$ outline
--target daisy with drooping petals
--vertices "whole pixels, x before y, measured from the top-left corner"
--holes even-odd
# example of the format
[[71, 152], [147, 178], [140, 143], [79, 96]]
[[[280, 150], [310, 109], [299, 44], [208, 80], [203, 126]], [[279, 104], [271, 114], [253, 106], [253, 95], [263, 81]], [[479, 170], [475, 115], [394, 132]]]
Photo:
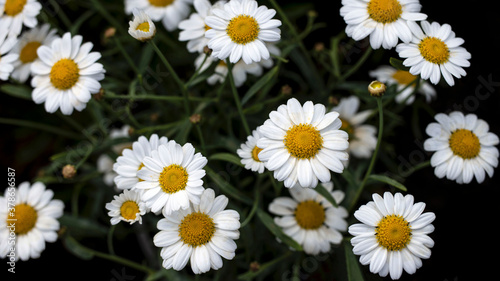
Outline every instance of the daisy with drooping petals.
[[[9, 242], [10, 231], [14, 231], [16, 240], [15, 247], [15, 260], [20, 259], [24, 261], [30, 259], [39, 258], [41, 253], [45, 250], [46, 242], [55, 242], [58, 237], [57, 231], [59, 230], [60, 226], [58, 219], [63, 215], [64, 203], [60, 200], [56, 199], [52, 199], [54, 194], [52, 190], [46, 188], [44, 184], [40, 182], [35, 182], [31, 186], [29, 182], [21, 182], [13, 192], [11, 188], [6, 189], [4, 196], [0, 196], [0, 258], [4, 258], [11, 252], [12, 246]], [[15, 202], [10, 201], [10, 198], [15, 198]], [[9, 203], [16, 205], [13, 208]]]
[[[103, 173], [103, 180], [106, 185], [112, 186], [114, 182], [114, 178], [118, 175], [113, 171], [114, 160], [107, 154], [103, 154], [98, 157], [96, 167], [98, 172]], [[118, 129], [111, 129], [109, 135], [109, 139], [124, 138], [129, 136], [130, 125], [125, 125]], [[128, 142], [117, 144], [110, 148], [118, 155], [122, 155], [122, 151], [126, 148], [132, 148], [132, 143]]]
[[210, 39], [208, 43], [208, 47], [213, 50], [212, 55], [222, 60], [229, 58], [230, 63], [236, 63], [241, 59], [248, 64], [270, 58], [270, 53], [264, 42], [275, 42], [279, 40], [281, 36], [278, 27], [281, 26], [281, 21], [272, 18], [277, 12], [273, 9], [269, 9], [265, 6], [259, 6], [255, 0], [231, 0], [223, 6], [223, 10], [217, 8], [212, 10], [213, 16], [207, 16], [204, 21], [210, 29], [206, 31], [205, 36]]
[[15, 45], [17, 41], [17, 37], [11, 36], [7, 37], [7, 29], [1, 29], [0, 32], [0, 80], [8, 80], [9, 77], [14, 69], [14, 65], [19, 56], [18, 54], [10, 52]]
[[460, 78], [467, 75], [463, 67], [469, 67], [471, 55], [465, 48], [460, 47], [464, 42], [463, 38], [456, 37], [449, 24], [445, 24], [441, 25], [435, 22], [431, 24], [425, 20], [421, 24], [422, 28], [417, 25], [413, 26], [412, 31], [415, 35], [412, 42], [400, 44], [395, 48], [401, 58], [406, 58], [403, 62], [404, 65], [410, 68], [409, 72], [414, 75], [419, 75], [426, 80], [430, 79], [431, 83], [436, 84], [441, 80], [441, 75], [451, 87], [455, 83], [453, 77]]
[[34, 28], [38, 24], [37, 17], [40, 12], [42, 5], [38, 1], [34, 0], [0, 0], [0, 26], [4, 29], [9, 30], [9, 36], [17, 36], [21, 33], [23, 25], [30, 28]]
[[437, 114], [434, 118], [438, 123], [433, 122], [428, 125], [425, 132], [431, 137], [424, 142], [424, 150], [434, 152], [431, 158], [431, 166], [435, 168], [434, 173], [439, 178], [445, 178], [455, 181], [460, 184], [465, 183], [470, 183], [475, 176], [478, 183], [482, 183], [485, 178], [485, 172], [492, 178], [495, 169], [498, 165], [499, 150], [495, 147], [499, 142], [498, 136], [490, 132], [488, 123], [483, 120], [477, 118], [476, 114], [465, 114], [455, 111], [448, 115], [441, 113]]
[[135, 9], [142, 10], [150, 17], [152, 21], [156, 22], [161, 21], [166, 29], [169, 31], [175, 30], [180, 22], [186, 18], [189, 14], [193, 0], [125, 0], [125, 12], [128, 14], [132, 14]]
[[[347, 223], [345, 219], [348, 217], [348, 212], [343, 206], [335, 207], [326, 199], [314, 190], [303, 188], [298, 186], [289, 190], [292, 197], [279, 197], [274, 199], [269, 206], [269, 212], [282, 217], [276, 217], [274, 220], [277, 225], [283, 229], [284, 233], [288, 235], [303, 247], [305, 253], [312, 255], [329, 252], [331, 248], [331, 244], [340, 244], [343, 237], [341, 233], [347, 231]], [[344, 197], [344, 192], [337, 190], [333, 191], [333, 182], [321, 183], [332, 196], [339, 205]]]
[[114, 196], [114, 200], [113, 200], [105, 205], [106, 209], [109, 210], [108, 214], [111, 218], [110, 221], [112, 225], [116, 225], [121, 221], [125, 221], [131, 224], [138, 222], [142, 225], [142, 217], [147, 211], [145, 204], [141, 199], [140, 193], [132, 190], [124, 190], [123, 193]]
[[332, 108], [332, 111], [335, 111], [339, 113], [339, 117], [342, 123], [340, 129], [346, 131], [349, 136], [349, 147], [348, 152], [354, 156], [360, 158], [368, 158], [372, 155], [377, 143], [377, 139], [376, 135], [377, 131], [376, 127], [372, 125], [363, 124], [373, 111], [371, 110], [366, 110], [361, 112], [357, 112], [360, 104], [360, 99], [356, 96], [351, 96], [346, 98], [341, 99], [338, 105]]
[[131, 36], [140, 41], [144, 42], [151, 39], [155, 36], [156, 32], [156, 28], [154, 24], [148, 15], [144, 11], [140, 10], [134, 9], [133, 13], [134, 17], [132, 21], [129, 21], [129, 27], [128, 32]]
[[259, 160], [258, 154], [262, 149], [257, 146], [257, 142], [260, 137], [259, 128], [252, 131], [252, 135], [248, 136], [246, 142], [241, 144], [240, 148], [236, 151], [238, 155], [242, 158], [241, 162], [245, 167], [247, 169], [255, 172], [262, 173], [264, 172], [265, 166], [263, 162]]
[[199, 204], [201, 195], [204, 189], [202, 179], [206, 173], [203, 168], [207, 163], [207, 159], [199, 153], [196, 153], [194, 148], [189, 142], [182, 146], [174, 141], [169, 141], [168, 144], [160, 145], [157, 150], [152, 151], [150, 157], [145, 157], [143, 161], [144, 167], [136, 174], [141, 180], [136, 186], [137, 189], [144, 190], [143, 199], [150, 210], [155, 213], [161, 210], [165, 216], [169, 216], [172, 212], [181, 209], [187, 209], [190, 203]]
[[31, 84], [34, 88], [32, 94], [32, 98], [36, 104], [44, 103], [46, 112], [53, 113], [60, 108], [62, 113], [66, 115], [72, 114], [74, 109], [80, 111], [84, 109], [92, 94], [98, 93], [101, 87], [100, 80], [104, 79], [104, 75], [105, 71], [102, 64], [95, 62], [102, 57], [99, 52], [90, 52], [94, 44], [89, 42], [82, 44], [82, 36], [78, 35], [72, 37], [70, 33], [65, 33], [62, 38], [57, 38], [52, 42], [51, 46], [39, 46], [37, 53], [39, 59], [31, 64], [31, 70], [33, 77]]
[[228, 200], [226, 196], [222, 195], [215, 197], [215, 192], [209, 188], [203, 191], [199, 204], [192, 204], [185, 210], [179, 210], [164, 218], [158, 222], [157, 226], [160, 231], [155, 235], [153, 240], [155, 245], [162, 248], [160, 254], [163, 259], [163, 267], [167, 269], [182, 270], [190, 260], [191, 267], [194, 273], [197, 274], [208, 272], [211, 268], [217, 270], [223, 266], [223, 261], [221, 257], [231, 261], [234, 257], [237, 246], [234, 240], [239, 239], [239, 231], [240, 225], [238, 212], [231, 210], [224, 210], [228, 204]]
[[303, 187], [309, 187], [313, 188], [318, 184], [318, 180], [322, 182], [328, 182], [331, 178], [331, 171], [342, 174], [344, 167], [342, 161], [348, 160], [348, 134], [340, 128], [342, 123], [338, 117], [340, 113], [334, 112], [326, 113], [326, 107], [321, 104], [313, 104], [310, 100], [302, 106], [296, 98], [290, 98], [286, 105], [279, 106], [277, 110], [270, 113], [269, 118], [260, 128], [261, 138], [257, 141], [257, 146], [262, 149], [258, 156], [260, 160], [264, 162], [267, 169], [274, 172], [274, 177], [280, 181], [284, 181], [285, 187], [292, 188], [297, 182]]
[[38, 59], [37, 50], [41, 45], [50, 46], [51, 42], [58, 37], [56, 29], [51, 29], [50, 24], [45, 24], [39, 27], [36, 27], [28, 31], [23, 32], [20, 37], [12, 52], [19, 55], [19, 59], [14, 62], [14, 70], [10, 76], [22, 83], [26, 82], [31, 74], [31, 63]]
[[164, 137], [159, 138], [157, 134], [152, 134], [149, 140], [144, 136], [140, 136], [137, 141], [132, 143], [132, 149], [125, 148], [122, 152], [122, 155], [117, 158], [116, 162], [113, 166], [113, 169], [118, 175], [113, 179], [118, 189], [135, 189], [136, 184], [140, 181], [136, 173], [143, 168], [144, 164], [143, 162], [145, 157], [150, 156], [152, 151], [157, 149], [160, 145], [168, 143], [168, 138]]
[[408, 71], [403, 70], [399, 70], [391, 66], [381, 66], [374, 70], [369, 72], [370, 76], [383, 83], [387, 84], [387, 86], [396, 85], [398, 93], [395, 98], [396, 103], [404, 103], [408, 105], [414, 102], [416, 96], [411, 94], [415, 91], [415, 83], [416, 79], [420, 79], [420, 81], [418, 81], [419, 85], [417, 92], [425, 96], [426, 102], [430, 102], [436, 95], [436, 91], [427, 81], [421, 80], [420, 77], [412, 74]]
[[400, 192], [393, 195], [386, 191], [383, 197], [377, 194], [372, 195], [373, 200], [362, 206], [353, 214], [361, 223], [351, 225], [348, 230], [350, 234], [354, 236], [351, 240], [354, 254], [360, 256], [360, 263], [364, 265], [369, 264], [370, 271], [383, 277], [389, 275], [393, 280], [401, 277], [403, 270], [410, 274], [415, 273], [422, 265], [421, 259], [428, 259], [431, 254], [430, 248], [434, 247], [434, 241], [427, 235], [435, 230], [432, 224], [435, 218], [435, 214], [431, 212], [424, 213], [425, 203], [414, 203], [414, 197], [410, 195], [403, 196]]
[[188, 41], [187, 48], [189, 52], [197, 52], [202, 53], [207, 45], [209, 39], [205, 37], [205, 31], [210, 28], [205, 23], [205, 17], [212, 15], [212, 9], [217, 8], [221, 10], [226, 1], [218, 1], [213, 5], [207, 0], [194, 0], [193, 4], [196, 12], [191, 14], [188, 19], [186, 19], [180, 22], [178, 27], [181, 31], [179, 33], [179, 41]]
[[421, 6], [418, 0], [342, 0], [342, 6], [340, 10], [340, 14], [344, 19], [347, 24], [346, 30], [346, 34], [357, 41], [361, 40], [370, 35], [370, 44], [373, 49], [378, 49], [382, 46], [385, 49], [390, 49], [394, 47], [398, 44], [398, 39], [406, 43], [412, 41], [411, 25], [418, 21], [424, 20], [428, 17], [424, 14], [420, 13]]

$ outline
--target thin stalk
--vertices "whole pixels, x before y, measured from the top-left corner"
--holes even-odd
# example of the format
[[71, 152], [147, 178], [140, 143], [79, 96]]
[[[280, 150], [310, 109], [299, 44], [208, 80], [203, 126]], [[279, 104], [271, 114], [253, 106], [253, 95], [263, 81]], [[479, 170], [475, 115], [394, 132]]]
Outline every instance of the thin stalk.
[[142, 75], [132, 59], [126, 51], [120, 41], [117, 37], [118, 36], [112, 36], [113, 39], [115, 43], [119, 49], [125, 59], [129, 65], [137, 75], [141, 84], [142, 84]]
[[154, 272], [155, 271], [150, 268], [142, 265], [127, 259], [114, 255], [108, 254], [95, 250], [86, 247], [86, 249], [96, 256], [107, 260], [116, 262], [135, 269], [146, 273], [149, 275], [153, 274]]
[[231, 88], [233, 95], [237, 108], [240, 118], [244, 128], [247, 135], [251, 134], [247, 121], [244, 114], [239, 96], [234, 82], [234, 78], [232, 74], [232, 72], [233, 64], [229, 62], [229, 58], [226, 63], [227, 63], [228, 69], [228, 76], [230, 83]]
[[93, 3], [92, 4], [91, 6], [95, 8], [102, 16], [120, 32], [124, 35], [128, 33], [124, 27], [125, 25], [117, 21], [115, 17], [110, 14], [107, 9], [104, 8], [99, 0], [89, 0]]
[[344, 81], [358, 70], [368, 58], [371, 54], [372, 53], [372, 49], [370, 45], [363, 55], [356, 63], [353, 67], [349, 68], [349, 70], [341, 76], [340, 81]]
[[115, 255], [115, 253], [113, 243], [113, 237], [114, 231], [116, 227], [116, 225], [112, 225], [109, 230], [107, 236], [107, 242], [108, 250], [111, 255]]
[[70, 132], [62, 130], [60, 128], [40, 123], [32, 122], [32, 121], [16, 119], [4, 118], [0, 118], [0, 123], [4, 124], [30, 128], [48, 132], [68, 138], [74, 139], [77, 140], [81, 139], [81, 136], [77, 134]]

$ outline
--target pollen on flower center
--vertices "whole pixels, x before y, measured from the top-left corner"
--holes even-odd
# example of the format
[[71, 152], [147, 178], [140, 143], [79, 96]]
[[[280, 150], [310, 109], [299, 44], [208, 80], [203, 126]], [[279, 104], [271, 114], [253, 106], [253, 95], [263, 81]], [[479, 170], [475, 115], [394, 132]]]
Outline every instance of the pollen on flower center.
[[50, 74], [50, 81], [54, 87], [60, 90], [66, 90], [72, 88], [77, 82], [79, 78], [79, 69], [77, 64], [73, 60], [69, 59], [61, 59], [53, 65]]
[[394, 22], [400, 18], [402, 13], [402, 7], [398, 0], [371, 0], [368, 5], [367, 9], [369, 15], [374, 21], [382, 23], [390, 23]]
[[136, 30], [139, 30], [147, 33], [148, 32], [150, 31], [150, 26], [148, 22], [147, 21], [142, 23], [141, 23], [137, 26]]
[[449, 140], [449, 144], [451, 149], [454, 154], [459, 156], [465, 159], [469, 159], [477, 157], [480, 151], [481, 147], [479, 139], [472, 131], [465, 129], [458, 129], [452, 133]]
[[324, 223], [325, 219], [325, 212], [323, 206], [319, 203], [313, 200], [304, 201], [299, 203], [295, 211], [294, 215], [297, 222], [300, 227], [304, 229], [316, 229], [320, 227]]
[[190, 246], [195, 247], [208, 243], [211, 239], [215, 232], [215, 224], [212, 218], [208, 215], [204, 213], [199, 212], [195, 212], [185, 216], [179, 226], [179, 235], [182, 241]]
[[165, 7], [170, 5], [175, 1], [173, 0], [149, 0], [149, 2], [152, 6], [159, 7]]
[[419, 43], [418, 47], [420, 52], [424, 59], [432, 63], [437, 64], [443, 64], [447, 62], [450, 56], [450, 52], [448, 47], [441, 39], [434, 37], [426, 37]]
[[41, 46], [41, 42], [36, 41], [32, 41], [32, 42], [27, 43], [21, 51], [19, 55], [20, 60], [23, 64], [32, 62], [36, 59], [38, 58], [37, 52], [37, 48]]
[[246, 15], [239, 15], [239, 16], [232, 18], [227, 26], [226, 31], [232, 41], [239, 44], [245, 44], [249, 43], [253, 41], [258, 38], [260, 28], [256, 19], [250, 16]]
[[403, 249], [407, 246], [411, 239], [412, 232], [411, 228], [409, 224], [402, 216], [396, 215], [388, 215], [381, 220], [376, 227], [376, 233], [375, 235], [379, 245], [391, 251], [398, 251]]
[[15, 223], [15, 234], [22, 235], [28, 233], [36, 224], [38, 216], [37, 211], [31, 206], [25, 203], [21, 204], [15, 205], [14, 217], [8, 217], [8, 219], [12, 219]]
[[188, 174], [186, 170], [182, 167], [176, 164], [172, 164], [172, 165], [165, 167], [161, 173], [159, 178], [159, 182], [162, 189], [166, 193], [172, 194], [184, 189], [185, 189], [188, 179]]
[[6, 0], [5, 2], [4, 9], [4, 13], [9, 16], [15, 16], [23, 11], [25, 4], [26, 6], [27, 0]]
[[137, 203], [129, 200], [130, 201], [125, 201], [120, 208], [120, 213], [123, 218], [127, 220], [135, 220], [137, 216], [137, 213], [139, 213], [139, 207]]
[[307, 124], [300, 124], [292, 126], [287, 132], [285, 136], [284, 141], [285, 146], [292, 156], [302, 159], [308, 159], [314, 157], [322, 147], [323, 143], [323, 139], [319, 131], [311, 125]]
[[258, 155], [263, 149], [260, 148], [256, 146], [252, 149], [251, 155], [252, 153], [252, 158], [254, 161], [261, 162], [259, 158], [258, 159]]
[[411, 83], [417, 79], [417, 76], [413, 75], [408, 71], [401, 70], [397, 70], [392, 76], [392, 78], [396, 80], [399, 84], [406, 85], [410, 84]]

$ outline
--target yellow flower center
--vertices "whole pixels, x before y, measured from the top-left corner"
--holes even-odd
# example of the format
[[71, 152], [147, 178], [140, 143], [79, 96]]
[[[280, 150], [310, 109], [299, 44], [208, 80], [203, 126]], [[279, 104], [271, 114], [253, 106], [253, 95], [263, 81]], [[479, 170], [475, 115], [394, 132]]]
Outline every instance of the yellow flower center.
[[28, 233], [36, 224], [38, 216], [36, 210], [31, 206], [25, 203], [21, 204], [15, 205], [14, 217], [8, 217], [8, 219], [13, 219], [12, 221], [8, 221], [6, 224], [15, 223], [15, 234], [22, 235]]
[[418, 47], [420, 52], [424, 59], [432, 63], [437, 64], [443, 64], [447, 62], [450, 56], [450, 52], [448, 47], [441, 39], [433, 37], [426, 37], [419, 43]]
[[325, 219], [325, 212], [323, 206], [319, 203], [313, 200], [307, 200], [309, 201], [304, 201], [298, 204], [294, 214], [297, 222], [300, 227], [304, 229], [316, 229], [320, 227], [324, 223]]
[[297, 158], [304, 159], [308, 159], [314, 157], [322, 147], [323, 139], [319, 131], [315, 128], [309, 124], [299, 124], [292, 127], [287, 131], [285, 136], [284, 141], [285, 146], [291, 155]]
[[164, 7], [168, 6], [174, 2], [174, 0], [149, 0], [149, 2], [152, 6], [159, 7]]
[[72, 88], [76, 84], [78, 80], [80, 75], [78, 66], [73, 60], [69, 59], [61, 59], [53, 65], [50, 74], [50, 81], [54, 87], [60, 90], [66, 90]]
[[402, 13], [402, 7], [398, 0], [371, 0], [368, 5], [368, 14], [374, 21], [382, 23], [390, 23], [394, 22], [400, 18]]
[[232, 41], [239, 44], [245, 44], [249, 43], [253, 41], [258, 38], [260, 28], [256, 19], [250, 16], [246, 15], [239, 15], [239, 16], [232, 18], [227, 26], [226, 31]]
[[4, 13], [9, 16], [15, 16], [23, 11], [25, 4], [26, 6], [27, 0], [6, 0], [4, 7]]
[[120, 208], [120, 213], [123, 218], [127, 220], [135, 220], [137, 216], [138, 213], [140, 212], [138, 204], [134, 201], [128, 200], [130, 201], [125, 201]]
[[205, 24], [204, 28], [206, 32], [207, 31], [211, 29], [211, 27]]
[[20, 60], [23, 64], [32, 62], [36, 59], [38, 58], [37, 51], [38, 47], [40, 47], [42, 42], [34, 41], [26, 44], [21, 51], [19, 55]]
[[137, 30], [139, 30], [147, 33], [148, 31], [149, 33], [150, 27], [150, 26], [148, 22], [144, 22], [140, 24], [139, 24], [136, 29]]
[[381, 246], [391, 251], [398, 251], [403, 249], [407, 246], [411, 239], [412, 231], [409, 224], [402, 216], [396, 215], [390, 215], [384, 217], [378, 224], [376, 228], [376, 238], [380, 246]]
[[417, 76], [411, 74], [409, 71], [397, 70], [392, 76], [392, 78], [396, 80], [399, 84], [403, 85], [407, 85], [411, 83], [417, 79]]
[[252, 158], [254, 161], [261, 162], [259, 158], [258, 159], [258, 155], [263, 149], [260, 148], [256, 146], [252, 149]]
[[195, 212], [188, 215], [184, 217], [179, 226], [179, 235], [182, 241], [190, 246], [195, 247], [206, 244], [210, 241], [212, 237], [215, 232], [215, 224], [212, 218], [208, 215], [204, 213], [199, 212]]
[[354, 136], [354, 128], [349, 122], [344, 119], [341, 119], [342, 124], [340, 128], [340, 130], [342, 130], [348, 133], [350, 141]]
[[172, 165], [165, 167], [161, 173], [159, 179], [160, 185], [165, 193], [171, 193], [169, 194], [175, 193], [181, 190], [185, 189], [188, 179], [188, 174], [186, 170], [182, 167], [176, 164], [172, 164]]
[[479, 139], [472, 131], [465, 129], [458, 129], [452, 133], [449, 140], [449, 144], [451, 149], [454, 154], [459, 156], [465, 159], [469, 159], [477, 157], [480, 151], [481, 147]]

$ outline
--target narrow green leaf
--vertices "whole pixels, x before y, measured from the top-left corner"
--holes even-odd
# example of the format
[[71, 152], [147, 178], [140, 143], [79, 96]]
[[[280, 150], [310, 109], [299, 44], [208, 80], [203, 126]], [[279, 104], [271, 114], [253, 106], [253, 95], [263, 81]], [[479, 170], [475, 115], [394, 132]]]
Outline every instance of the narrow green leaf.
[[381, 182], [391, 185], [403, 191], [407, 191], [407, 189], [404, 185], [393, 179], [383, 175], [375, 175], [373, 174], [369, 176], [369, 179], [375, 180]]
[[251, 98], [262, 88], [271, 81], [276, 74], [278, 73], [279, 67], [280, 66], [274, 66], [269, 72], [264, 75], [253, 85], [252, 85], [244, 96], [241, 101], [242, 106], [243, 105]]
[[244, 194], [239, 190], [226, 181], [220, 176], [208, 167], [206, 165], [204, 169], [205, 169], [209, 178], [219, 187], [224, 194], [237, 200], [245, 203], [249, 205], [253, 205], [253, 200]]
[[99, 224], [94, 221], [84, 218], [78, 217], [74, 217], [70, 215], [64, 214], [59, 220], [61, 224], [69, 229], [72, 233], [80, 235], [80, 234], [84, 235], [88, 237], [93, 236], [93, 237], [104, 236], [107, 234], [108, 229], [104, 226]]
[[334, 207], [338, 207], [338, 205], [337, 203], [329, 191], [325, 189], [323, 185], [321, 184], [319, 184], [313, 189], [317, 192], [330, 202]]
[[33, 89], [30, 87], [22, 84], [18, 85], [12, 84], [4, 84], [0, 86], [0, 92], [3, 92], [14, 97], [23, 99], [28, 100], [32, 100], [31, 94]]
[[347, 276], [349, 281], [364, 281], [364, 278], [360, 269], [358, 261], [356, 257], [352, 251], [352, 247], [349, 242], [344, 242], [345, 258], [346, 262], [346, 266]]
[[389, 59], [389, 63], [394, 67], [399, 70], [407, 71], [411, 68], [404, 66], [403, 61], [400, 60], [392, 57]]
[[78, 243], [74, 238], [68, 235], [67, 234], [63, 240], [63, 243], [66, 249], [73, 254], [78, 257], [85, 260], [89, 260], [93, 258], [94, 257], [94, 253], [87, 248]]
[[272, 217], [264, 211], [258, 207], [257, 211], [257, 215], [264, 225], [281, 241], [290, 247], [298, 251], [302, 251], [302, 248], [300, 244], [284, 233], [280, 227], [276, 225]]
[[236, 277], [240, 280], [251, 280], [257, 277], [266, 271], [270, 269], [275, 265], [281, 262], [287, 258], [292, 254], [289, 250], [288, 252], [287, 252], [281, 256], [275, 259], [260, 265], [259, 269], [256, 271], [252, 271], [250, 270], [247, 272]]
[[231, 153], [218, 153], [214, 154], [209, 157], [209, 161], [218, 160], [229, 162], [239, 166], [242, 166], [243, 168], [243, 164], [241, 163], [241, 159], [237, 156]]

